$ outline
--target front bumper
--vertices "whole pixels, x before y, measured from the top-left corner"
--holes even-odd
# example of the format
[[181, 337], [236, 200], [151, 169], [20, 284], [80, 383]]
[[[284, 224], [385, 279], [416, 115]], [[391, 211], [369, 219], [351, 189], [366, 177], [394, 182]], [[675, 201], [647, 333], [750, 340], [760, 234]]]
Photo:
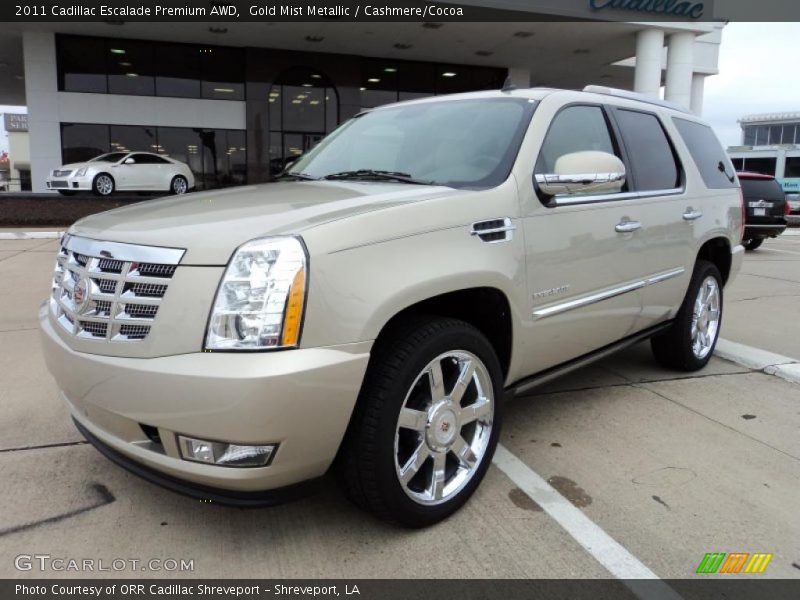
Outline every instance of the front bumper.
[[[72, 351], [54, 329], [45, 309], [39, 314], [45, 360], [79, 428], [88, 432], [87, 439], [100, 448], [109, 448], [121, 461], [106, 453], [114, 462], [140, 465], [141, 476], [176, 489], [168, 481], [187, 483], [179, 491], [207, 498], [215, 489], [219, 498], [241, 496], [256, 498], [259, 492], [283, 488], [323, 476], [333, 461], [347, 427], [369, 359], [370, 342], [331, 347], [259, 353], [197, 353], [145, 359], [113, 357]], [[177, 443], [178, 433], [197, 438], [243, 444], [279, 444], [270, 466], [255, 468], [222, 467], [182, 460]], [[157, 429], [157, 440], [145, 432], [142, 425]], [[155, 472], [160, 477], [147, 477], [144, 472]]]
[[54, 191], [92, 191], [92, 183], [91, 179], [84, 177], [75, 177], [59, 178], [49, 177], [46, 181], [47, 188]]

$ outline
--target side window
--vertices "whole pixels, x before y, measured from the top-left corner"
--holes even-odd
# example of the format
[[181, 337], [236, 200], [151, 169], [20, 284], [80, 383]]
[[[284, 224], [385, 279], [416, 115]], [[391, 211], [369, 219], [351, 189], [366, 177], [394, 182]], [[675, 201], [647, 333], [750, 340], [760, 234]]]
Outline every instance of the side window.
[[147, 154], [142, 153], [133, 155], [136, 164], [162, 164], [168, 162], [163, 159], [155, 155]]
[[674, 117], [673, 121], [699, 170], [707, 188], [712, 189], [722, 189], [739, 187], [731, 161], [710, 126], [688, 120]]
[[571, 153], [585, 151], [600, 151], [617, 155], [603, 110], [597, 106], [571, 106], [558, 113], [552, 123], [542, 146], [535, 170], [537, 174], [554, 174], [556, 161], [562, 156]]
[[631, 164], [632, 176], [636, 191], [670, 190], [680, 186], [680, 170], [670, 143], [658, 118], [653, 114], [621, 109], [616, 109], [615, 114]]

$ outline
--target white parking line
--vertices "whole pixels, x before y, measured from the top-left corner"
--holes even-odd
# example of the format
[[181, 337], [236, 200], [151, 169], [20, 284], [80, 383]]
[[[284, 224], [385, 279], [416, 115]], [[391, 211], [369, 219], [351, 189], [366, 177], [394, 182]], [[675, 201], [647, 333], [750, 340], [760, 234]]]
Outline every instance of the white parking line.
[[800, 383], [800, 360], [788, 357], [720, 338], [717, 343], [715, 354], [719, 357], [768, 374], [777, 376], [792, 383]]
[[800, 252], [778, 249], [775, 248], [770, 246], [763, 249], [762, 252], [764, 251], [771, 252], [775, 252], [789, 254], [800, 256]]
[[60, 239], [64, 233], [63, 231], [33, 231], [29, 232], [0, 232], [0, 240], [15, 240], [38, 239]]
[[622, 580], [639, 598], [662, 598], [666, 600], [677, 600], [682, 598], [664, 582], [653, 582], [637, 585], [637, 580], [661, 580], [658, 576], [576, 507], [554, 489], [549, 483], [503, 446], [499, 444], [494, 455], [493, 463], [565, 530], [590, 554], [614, 576]]

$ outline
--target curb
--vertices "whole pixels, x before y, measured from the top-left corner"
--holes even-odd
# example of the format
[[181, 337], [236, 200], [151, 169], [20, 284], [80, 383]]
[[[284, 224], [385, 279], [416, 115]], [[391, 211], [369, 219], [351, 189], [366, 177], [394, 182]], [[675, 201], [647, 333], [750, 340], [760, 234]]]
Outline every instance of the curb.
[[45, 239], [59, 239], [64, 235], [65, 231], [43, 231], [21, 232], [4, 232], [0, 231], [0, 240], [22, 240]]
[[776, 376], [792, 383], [800, 383], [800, 361], [791, 358], [720, 338], [717, 343], [715, 354], [719, 357], [767, 374]]

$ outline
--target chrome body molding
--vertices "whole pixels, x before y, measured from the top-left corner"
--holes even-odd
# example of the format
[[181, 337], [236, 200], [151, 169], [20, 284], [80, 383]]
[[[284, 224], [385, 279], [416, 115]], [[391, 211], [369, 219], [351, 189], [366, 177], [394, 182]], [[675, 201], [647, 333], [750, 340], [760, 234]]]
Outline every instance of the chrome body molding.
[[576, 309], [606, 300], [652, 285], [677, 277], [685, 273], [685, 268], [681, 267], [672, 270], [652, 275], [642, 280], [594, 293], [565, 302], [533, 311], [533, 318], [540, 319], [552, 316]]
[[576, 194], [567, 196], [557, 196], [553, 198], [554, 206], [566, 206], [591, 203], [627, 200], [645, 199], [655, 197], [673, 196], [683, 194], [685, 190], [682, 187], [669, 190], [658, 190], [639, 192], [623, 192], [621, 193], [585, 195]]
[[[472, 224], [470, 231], [470, 236], [477, 236], [482, 241], [493, 244], [511, 241], [516, 227], [510, 218], [506, 217], [504, 218], [490, 219], [478, 222]], [[482, 225], [490, 224], [495, 222], [503, 224], [500, 225], [481, 228]]]

